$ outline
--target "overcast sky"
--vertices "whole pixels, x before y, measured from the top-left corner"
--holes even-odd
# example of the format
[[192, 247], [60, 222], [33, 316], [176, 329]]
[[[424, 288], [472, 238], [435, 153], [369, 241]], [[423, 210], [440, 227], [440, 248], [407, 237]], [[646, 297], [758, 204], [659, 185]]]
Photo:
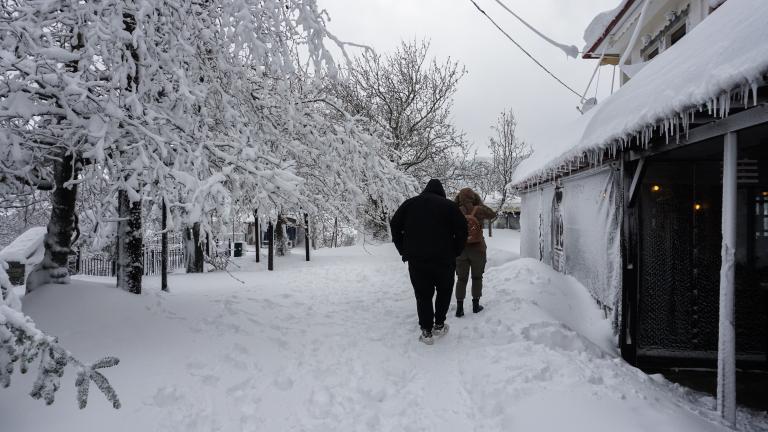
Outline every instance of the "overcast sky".
[[[451, 57], [467, 67], [467, 75], [460, 81], [453, 112], [457, 126], [466, 132], [468, 139], [476, 145], [480, 154], [487, 154], [486, 144], [496, 118], [502, 110], [512, 108], [519, 120], [519, 131], [523, 139], [535, 142], [537, 135], [548, 128], [557, 127], [578, 117], [578, 98], [555, 81], [537, 66], [477, 11], [469, 0], [318, 0], [321, 7], [326, 8], [332, 18], [328, 28], [341, 39], [369, 45], [381, 53], [391, 51], [402, 39], [427, 38], [431, 40], [431, 55], [441, 59]], [[619, 4], [620, 0], [502, 0], [508, 7], [548, 36], [562, 43], [583, 48], [583, 32], [594, 16]], [[516, 40], [563, 80], [579, 92], [583, 92], [596, 65], [595, 60], [567, 58], [563, 52], [542, 40], [505, 11], [493, 0], [476, 0], [479, 5]], [[612, 66], [601, 68], [599, 99], [610, 92]]]

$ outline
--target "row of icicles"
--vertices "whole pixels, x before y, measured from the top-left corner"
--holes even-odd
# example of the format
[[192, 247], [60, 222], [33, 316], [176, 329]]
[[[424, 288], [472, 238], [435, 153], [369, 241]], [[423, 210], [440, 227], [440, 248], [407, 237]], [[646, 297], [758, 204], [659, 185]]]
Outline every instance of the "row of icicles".
[[743, 84], [737, 90], [723, 92], [704, 103], [660, 120], [633, 133], [621, 137], [604, 146], [597, 146], [591, 149], [582, 151], [576, 156], [572, 157], [565, 156], [567, 162], [558, 163], [548, 168], [541, 169], [522, 183], [520, 190], [527, 191], [543, 183], [555, 181], [561, 174], [570, 174], [575, 170], [587, 167], [595, 167], [602, 166], [606, 157], [610, 160], [614, 160], [619, 151], [627, 150], [635, 143], [636, 148], [647, 150], [656, 131], [664, 132], [665, 144], [669, 144], [670, 138], [674, 136], [676, 144], [680, 142], [680, 136], [684, 134], [687, 140], [691, 122], [693, 123], [697, 112], [707, 112], [710, 116], [722, 118], [728, 117], [733, 103], [743, 103], [744, 109], [749, 108], [750, 94], [753, 106], [758, 104], [757, 95], [759, 85], [764, 81], [754, 81]]

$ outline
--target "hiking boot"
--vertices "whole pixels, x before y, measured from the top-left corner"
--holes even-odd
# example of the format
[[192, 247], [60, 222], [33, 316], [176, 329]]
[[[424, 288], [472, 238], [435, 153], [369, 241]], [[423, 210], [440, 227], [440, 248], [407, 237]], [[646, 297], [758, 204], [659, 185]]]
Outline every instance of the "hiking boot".
[[422, 329], [422, 332], [419, 338], [419, 340], [427, 345], [431, 345], [434, 343], [433, 334], [431, 330]]
[[458, 317], [463, 317], [464, 315], [463, 304], [463, 300], [461, 301], [457, 301], [456, 313], [455, 316]]
[[439, 337], [444, 335], [448, 333], [449, 329], [449, 325], [444, 323], [440, 325], [436, 324], [434, 325], [433, 332], [432, 332], [434, 337]]
[[473, 308], [472, 306], [473, 313], [478, 313], [480, 312], [485, 308], [479, 304], [479, 298], [476, 298], [472, 300], [473, 304]]

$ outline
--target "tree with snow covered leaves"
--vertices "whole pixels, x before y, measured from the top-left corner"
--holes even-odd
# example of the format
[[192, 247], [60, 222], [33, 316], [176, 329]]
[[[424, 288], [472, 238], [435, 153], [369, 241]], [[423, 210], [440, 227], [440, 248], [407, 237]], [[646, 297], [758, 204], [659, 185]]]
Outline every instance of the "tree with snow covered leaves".
[[[236, 1], [162, 1], [46, 2], [31, 0], [3, 4], [1, 75], [7, 84], [0, 92], [0, 118], [4, 140], [0, 152], [9, 157], [0, 168], [3, 183], [53, 188], [54, 204], [46, 243], [48, 256], [34, 279], [39, 283], [66, 280], [65, 264], [71, 248], [77, 187], [105, 174], [110, 181], [104, 199], [114, 205], [95, 216], [102, 231], [120, 239], [119, 268], [133, 271], [118, 280], [129, 291], [140, 292], [140, 240], [140, 230], [140, 203], [149, 197], [167, 202], [172, 227], [199, 224], [199, 231], [211, 232], [205, 213], [229, 200], [229, 185], [247, 177], [249, 188], [269, 201], [298, 204], [305, 198], [299, 189], [304, 180], [297, 173], [298, 155], [325, 154], [322, 139], [304, 140], [312, 130], [329, 129], [350, 148], [361, 148], [368, 168], [379, 169], [375, 148], [368, 148], [340, 125], [318, 125], [308, 102], [297, 98], [289, 80], [301, 72], [295, 46], [304, 45], [313, 76], [334, 75], [335, 65], [323, 43], [332, 36], [325, 31], [324, 18], [313, 0], [288, 2]], [[341, 180], [351, 184], [357, 179], [336, 168]], [[305, 132], [289, 134], [297, 123]], [[118, 222], [119, 229], [106, 228]]]
[[[490, 175], [493, 192], [497, 193], [499, 197], [495, 210], [497, 214], [502, 210], [509, 196], [509, 185], [512, 180], [512, 176], [519, 165], [532, 154], [532, 148], [517, 136], [517, 121], [512, 110], [501, 112], [493, 129], [495, 136], [490, 137], [489, 146], [492, 155], [490, 167]], [[493, 220], [489, 225], [489, 235], [492, 235], [492, 228]]]

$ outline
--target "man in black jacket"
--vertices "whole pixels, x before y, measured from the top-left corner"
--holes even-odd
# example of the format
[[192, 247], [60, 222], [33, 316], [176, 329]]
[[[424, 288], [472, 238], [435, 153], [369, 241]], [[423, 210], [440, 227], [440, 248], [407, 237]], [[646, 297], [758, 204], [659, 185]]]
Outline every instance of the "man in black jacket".
[[[451, 300], [454, 282], [455, 260], [463, 251], [468, 235], [466, 219], [455, 202], [447, 199], [442, 185], [439, 180], [431, 179], [421, 194], [405, 201], [395, 213], [390, 223], [393, 241], [403, 260], [408, 262], [410, 278], [414, 289], [420, 325], [422, 332], [420, 340], [430, 346], [433, 342], [433, 335], [438, 336], [444, 335], [449, 330], [445, 320]], [[433, 311], [432, 299], [437, 292]]]

